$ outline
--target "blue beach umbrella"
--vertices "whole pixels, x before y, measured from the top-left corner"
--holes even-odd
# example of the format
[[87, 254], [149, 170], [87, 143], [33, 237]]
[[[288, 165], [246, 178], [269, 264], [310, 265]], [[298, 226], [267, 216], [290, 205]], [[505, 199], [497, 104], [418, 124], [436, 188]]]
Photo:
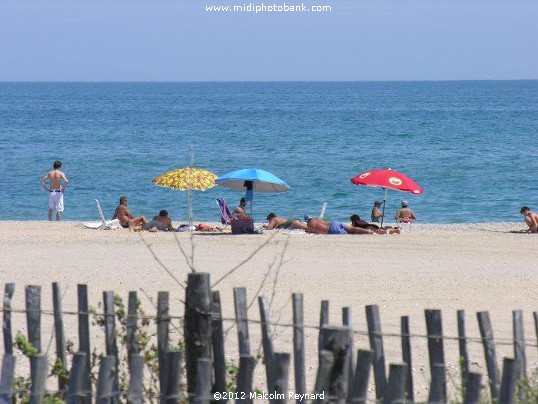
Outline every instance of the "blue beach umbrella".
[[[274, 193], [287, 192], [290, 188], [288, 184], [273, 174], [267, 171], [259, 169], [242, 169], [231, 172], [216, 178], [215, 183], [220, 186], [241, 191], [246, 191], [246, 199], [249, 201], [253, 201], [253, 192]], [[252, 215], [252, 202], [251, 204], [251, 217]]]

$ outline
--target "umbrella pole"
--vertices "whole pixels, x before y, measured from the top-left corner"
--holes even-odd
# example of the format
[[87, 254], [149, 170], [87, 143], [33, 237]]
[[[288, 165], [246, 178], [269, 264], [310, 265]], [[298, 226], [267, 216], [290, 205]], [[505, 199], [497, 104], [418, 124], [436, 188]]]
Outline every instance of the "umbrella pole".
[[387, 194], [387, 188], [384, 188], [385, 192], [383, 201], [383, 205], [381, 221], [381, 228], [383, 228], [384, 217], [385, 211], [386, 200]]
[[191, 192], [192, 192], [189, 188], [187, 191], [187, 200], [188, 210], [189, 230], [193, 231], [192, 230], [193, 222], [192, 203], [192, 196]]

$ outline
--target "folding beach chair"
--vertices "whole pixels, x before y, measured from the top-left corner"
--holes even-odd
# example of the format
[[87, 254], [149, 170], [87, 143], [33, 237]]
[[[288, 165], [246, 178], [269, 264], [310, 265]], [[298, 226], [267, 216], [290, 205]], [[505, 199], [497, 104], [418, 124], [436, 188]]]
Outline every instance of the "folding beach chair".
[[216, 203], [219, 208], [221, 215], [221, 223], [226, 226], [231, 225], [233, 218], [231, 213], [224, 198], [216, 198]]
[[96, 198], [95, 200], [97, 208], [101, 220], [100, 222], [96, 222], [84, 223], [85, 227], [95, 229], [103, 229], [107, 230], [121, 228], [120, 223], [118, 219], [108, 220], [105, 219], [100, 203]]

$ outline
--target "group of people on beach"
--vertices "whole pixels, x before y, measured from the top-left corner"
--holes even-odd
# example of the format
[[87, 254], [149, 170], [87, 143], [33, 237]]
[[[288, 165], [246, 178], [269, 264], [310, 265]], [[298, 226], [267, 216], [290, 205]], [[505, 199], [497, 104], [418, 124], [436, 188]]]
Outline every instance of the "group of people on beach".
[[[268, 223], [264, 228], [269, 229], [301, 229], [311, 233], [324, 234], [391, 234], [400, 232], [399, 228], [381, 228], [377, 224], [385, 216], [381, 209], [382, 201], [375, 201], [371, 213], [371, 224], [361, 219], [356, 213], [350, 216], [351, 226], [335, 220], [329, 221], [307, 215], [304, 216], [304, 222], [298, 219], [288, 219], [280, 217], [271, 212], [267, 217]], [[143, 216], [135, 216], [128, 210], [128, 200], [126, 196], [121, 196], [119, 204], [114, 213], [113, 219], [118, 219], [122, 227], [135, 231], [146, 230], [154, 232], [175, 230], [166, 210], [162, 210], [149, 221]], [[49, 221], [53, 220], [54, 212], [56, 212], [56, 220], [60, 222], [64, 208], [64, 195], [69, 183], [65, 174], [60, 170], [62, 163], [58, 160], [53, 163], [53, 169], [44, 175], [40, 182], [42, 186], [49, 194], [48, 217]], [[528, 231], [532, 233], [538, 233], [538, 214], [534, 212], [527, 206], [523, 206], [520, 210], [528, 227]], [[407, 201], [402, 201], [401, 206], [395, 216], [396, 223], [409, 223], [416, 219], [415, 213], [410, 209]], [[246, 215], [246, 208], [248, 201], [243, 197], [233, 212], [234, 217], [241, 217]]]

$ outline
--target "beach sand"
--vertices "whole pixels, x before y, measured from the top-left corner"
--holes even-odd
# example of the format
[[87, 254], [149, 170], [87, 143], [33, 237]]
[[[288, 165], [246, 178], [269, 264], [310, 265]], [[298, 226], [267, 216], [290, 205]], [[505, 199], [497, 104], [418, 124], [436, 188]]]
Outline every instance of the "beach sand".
[[[194, 257], [194, 269], [210, 273], [212, 284], [222, 279], [214, 289], [220, 291], [224, 318], [234, 318], [233, 287], [246, 287], [249, 303], [259, 292], [272, 302], [272, 322], [284, 324], [275, 328], [274, 343], [276, 351], [292, 353], [292, 318], [291, 293], [304, 293], [305, 324], [314, 327], [306, 330], [307, 388], [312, 392], [317, 366], [317, 327], [321, 300], [330, 300], [330, 324], [342, 324], [341, 307], [351, 307], [353, 328], [360, 332], [355, 335], [354, 348], [369, 349], [364, 306], [376, 303], [380, 308], [383, 334], [399, 334], [401, 316], [409, 316], [412, 334], [413, 368], [415, 391], [419, 398], [426, 399], [429, 373], [425, 322], [424, 309], [442, 309], [444, 335], [457, 337], [456, 310], [465, 310], [467, 337], [480, 338], [475, 312], [489, 311], [495, 337], [499, 367], [503, 356], [513, 357], [512, 336], [512, 310], [523, 310], [527, 343], [535, 345], [527, 348], [529, 370], [538, 367], [535, 330], [532, 315], [538, 308], [538, 235], [514, 233], [525, 229], [524, 223], [490, 223], [455, 225], [413, 225], [410, 232], [400, 235], [335, 236], [315, 235], [289, 231], [268, 231], [259, 235], [248, 235], [132, 232], [125, 230], [88, 230], [79, 222], [23, 222], [1, 221], [0, 226], [0, 272], [3, 283], [15, 282], [16, 288], [12, 304], [13, 309], [24, 309], [24, 285], [42, 285], [42, 310], [52, 310], [51, 282], [59, 282], [64, 294], [62, 305], [65, 311], [77, 311], [77, 284], [88, 284], [90, 305], [97, 306], [104, 290], [112, 290], [127, 301], [128, 291], [136, 291], [146, 311], [153, 314], [158, 291], [170, 291], [171, 315], [182, 316], [184, 290], [161, 266], [166, 267], [183, 285], [190, 270], [180, 249], [181, 244], [186, 255]], [[456, 378], [459, 364], [457, 340], [446, 340], [444, 347], [449, 378]], [[387, 335], [384, 339], [387, 363], [401, 362], [400, 337]], [[475, 340], [468, 345], [473, 370], [486, 374], [481, 343]], [[237, 334], [232, 322], [227, 321], [226, 353], [230, 360], [237, 361]], [[76, 341], [76, 316], [66, 316], [66, 335]], [[259, 324], [250, 324], [252, 351], [257, 352], [259, 345]], [[26, 332], [25, 314], [13, 313], [13, 329]], [[51, 338], [52, 318], [46, 315], [43, 319], [43, 333], [46, 346]], [[93, 345], [104, 352], [104, 337], [95, 329], [92, 333]], [[265, 384], [263, 364], [259, 363], [256, 369], [256, 386], [263, 388]], [[256, 300], [249, 310], [249, 319], [259, 319], [259, 310]], [[24, 358], [19, 358], [17, 374], [24, 373], [28, 367]], [[449, 381], [450, 393], [454, 395], [458, 381]], [[291, 365], [289, 387], [293, 391], [293, 369]], [[244, 264], [225, 277], [227, 273], [245, 260]], [[248, 259], [264, 243], [264, 247]]]

